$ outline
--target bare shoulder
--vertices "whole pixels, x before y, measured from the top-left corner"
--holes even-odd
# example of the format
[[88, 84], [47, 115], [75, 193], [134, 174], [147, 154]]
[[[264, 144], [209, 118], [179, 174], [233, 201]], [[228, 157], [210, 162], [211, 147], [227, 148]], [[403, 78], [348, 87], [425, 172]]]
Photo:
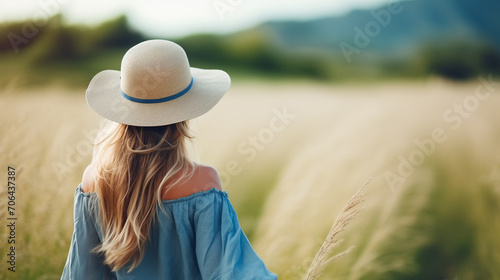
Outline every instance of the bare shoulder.
[[82, 181], [82, 191], [85, 193], [94, 191], [94, 177], [92, 164], [90, 164], [85, 170], [83, 174]]
[[211, 166], [198, 164], [197, 170], [195, 171], [194, 178], [196, 182], [202, 190], [208, 190], [214, 188], [221, 190], [222, 189], [219, 175], [217, 171], [214, 167]]
[[170, 189], [162, 195], [162, 199], [167, 200], [175, 199], [188, 196], [201, 191], [205, 191], [216, 188], [214, 189], [222, 190], [220, 177], [216, 169], [208, 165], [196, 164], [192, 177], [175, 185]]

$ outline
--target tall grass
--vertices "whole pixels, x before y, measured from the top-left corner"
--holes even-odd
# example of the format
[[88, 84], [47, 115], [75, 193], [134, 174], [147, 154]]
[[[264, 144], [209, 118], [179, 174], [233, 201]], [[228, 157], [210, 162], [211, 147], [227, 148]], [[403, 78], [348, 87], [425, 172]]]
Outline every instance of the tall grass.
[[[14, 95], [13, 93], [1, 96], [0, 110], [1, 128], [0, 152], [2, 156], [0, 182], [5, 187], [7, 176], [7, 165], [16, 168], [16, 224], [16, 273], [8, 272], [3, 256], [0, 274], [2, 279], [58, 279], [68, 251], [73, 226], [72, 215], [72, 197], [86, 164], [90, 158], [90, 153], [76, 154], [77, 144], [83, 140], [82, 130], [89, 127], [95, 119], [89, 114], [83, 99], [61, 94], [54, 95], [51, 91], [61, 91], [60, 88], [38, 92]], [[68, 171], [61, 173], [61, 181], [52, 167], [54, 163], [61, 163], [68, 166]], [[2, 188], [0, 200], [2, 219], [6, 213], [6, 188]], [[3, 225], [0, 230], [1, 239], [5, 241], [8, 233]], [[2, 245], [0, 251], [2, 256], [6, 255], [7, 246]], [[70, 165], [65, 164], [68, 158]]]
[[[329, 229], [329, 223], [354, 191], [345, 187], [359, 185], [363, 179], [370, 176], [375, 177], [368, 189], [370, 196], [366, 203], [366, 209], [344, 233], [345, 239], [339, 251], [355, 246], [351, 253], [329, 265], [322, 279], [500, 279], [500, 239], [496, 238], [500, 225], [500, 194], [498, 190], [500, 179], [486, 179], [494, 168], [499, 166], [500, 119], [497, 112], [500, 99], [495, 95], [483, 102], [455, 130], [443, 118], [443, 113], [474, 93], [475, 85], [455, 85], [443, 83], [435, 83], [421, 88], [417, 96], [414, 92], [420, 87], [407, 88], [409, 92], [389, 93], [368, 98], [352, 107], [347, 97], [343, 102], [348, 107], [343, 111], [324, 116], [331, 120], [341, 118], [335, 125], [323, 126], [316, 140], [302, 143], [302, 151], [297, 151], [294, 158], [285, 168], [280, 180], [269, 197], [256, 232], [254, 245], [271, 268], [284, 279], [302, 279], [308, 264], [317, 251]], [[396, 173], [400, 161], [399, 156], [407, 158], [416, 148], [415, 139], [427, 139], [435, 128], [442, 128], [448, 137], [443, 143], [436, 144], [436, 150], [399, 186], [391, 187], [384, 177], [387, 171]]]
[[305, 279], [308, 280], [314, 280], [319, 278], [322, 272], [329, 263], [350, 253], [354, 246], [331, 257], [333, 250], [339, 246], [343, 241], [339, 236], [347, 227], [352, 220], [360, 213], [361, 209], [358, 209], [358, 205], [362, 203], [366, 199], [366, 195], [364, 193], [364, 189], [369, 182], [369, 181], [359, 189], [353, 197], [352, 196], [339, 214], [332, 226], [326, 238], [312, 262], [306, 274]]
[[[328, 233], [333, 220], [356, 190], [369, 177], [375, 177], [367, 188], [370, 197], [364, 202], [365, 209], [342, 234], [344, 241], [336, 250], [341, 252], [355, 246], [349, 254], [328, 264], [320, 279], [499, 279], [500, 247], [499, 192], [493, 170], [500, 167], [500, 119], [498, 111], [499, 97], [494, 95], [484, 102], [454, 131], [442, 118], [442, 113], [474, 92], [476, 83], [456, 85], [433, 81], [426, 83], [356, 86], [336, 86], [308, 84], [284, 84], [236, 85], [214, 110], [193, 122], [202, 161], [215, 166], [220, 173], [229, 171], [228, 164], [237, 162], [241, 168], [224, 186], [255, 249], [272, 271], [278, 273], [281, 279], [302, 279]], [[91, 152], [77, 154], [75, 150], [91, 146], [85, 135], [97, 127], [98, 119], [86, 106], [82, 90], [66, 90], [62, 88], [53, 88], [34, 92], [20, 92], [0, 93], [0, 139], [1, 169], [5, 171], [9, 164], [17, 169], [17, 271], [14, 275], [6, 270], [6, 263], [2, 260], [0, 279], [59, 279], [68, 251], [73, 225], [72, 215], [74, 191], [91, 156]], [[385, 171], [397, 172], [400, 156], [407, 157], [415, 148], [414, 139], [425, 139], [435, 127], [443, 127], [449, 137], [401, 185], [391, 189], [384, 178]], [[250, 160], [238, 151], [238, 145], [268, 127], [274, 110], [284, 108], [295, 117], [283, 130], [275, 133], [271, 141]], [[68, 165], [72, 165], [59, 178], [53, 167], [54, 162]], [[0, 209], [5, 209], [6, 193], [3, 187], [0, 192]], [[0, 239], [6, 241], [7, 233], [5, 227], [0, 227]], [[6, 173], [0, 176], [0, 184], [6, 185]], [[0, 254], [6, 256], [6, 246], [1, 245]], [[5, 221], [5, 210], [0, 210], [1, 219]]]

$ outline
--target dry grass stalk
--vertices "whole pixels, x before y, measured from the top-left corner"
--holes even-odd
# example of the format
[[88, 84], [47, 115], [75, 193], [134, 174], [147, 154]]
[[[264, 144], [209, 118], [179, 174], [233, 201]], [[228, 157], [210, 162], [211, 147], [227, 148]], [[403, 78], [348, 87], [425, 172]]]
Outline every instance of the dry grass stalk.
[[339, 246], [343, 241], [342, 239], [338, 239], [338, 235], [345, 229], [352, 219], [353, 219], [358, 215], [361, 210], [356, 207], [366, 199], [364, 189], [373, 178], [369, 178], [367, 182], [357, 191], [355, 195], [351, 197], [337, 217], [326, 238], [312, 262], [308, 270], [304, 279], [307, 280], [313, 280], [318, 279], [326, 265], [332, 261], [341, 257], [349, 253], [354, 247], [352, 247], [332, 257], [328, 258], [333, 250]]

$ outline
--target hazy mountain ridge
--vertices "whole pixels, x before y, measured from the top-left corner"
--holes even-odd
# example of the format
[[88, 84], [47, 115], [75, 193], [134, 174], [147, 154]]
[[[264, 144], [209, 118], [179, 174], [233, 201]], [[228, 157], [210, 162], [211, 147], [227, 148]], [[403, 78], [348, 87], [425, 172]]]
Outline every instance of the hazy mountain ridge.
[[[344, 42], [355, 46], [354, 38], [356, 34], [355, 27], [359, 27], [366, 35], [366, 25], [373, 21], [377, 22], [380, 30], [376, 36], [370, 37], [370, 44], [362, 49], [373, 51], [390, 53], [397, 52], [406, 52], [410, 49], [417, 49], [424, 44], [449, 41], [478, 41], [484, 44], [490, 44], [500, 51], [500, 18], [498, 14], [500, 10], [500, 1], [486, 0], [481, 0], [473, 2], [466, 0], [415, 0], [411, 1], [402, 1], [394, 6], [398, 13], [391, 13], [388, 4], [372, 10], [354, 10], [345, 15], [300, 22], [296, 21], [268, 22], [260, 26], [270, 32], [275, 39], [282, 47], [295, 48], [327, 49], [340, 51], [340, 44]], [[375, 18], [373, 13], [390, 14], [390, 20], [384, 19], [388, 26], [382, 26], [380, 21]]]

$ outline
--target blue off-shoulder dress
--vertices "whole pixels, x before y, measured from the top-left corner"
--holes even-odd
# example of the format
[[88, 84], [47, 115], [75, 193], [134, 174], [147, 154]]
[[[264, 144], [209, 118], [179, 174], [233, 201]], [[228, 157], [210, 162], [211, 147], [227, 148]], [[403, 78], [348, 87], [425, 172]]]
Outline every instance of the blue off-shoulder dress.
[[158, 218], [152, 225], [143, 260], [133, 271], [127, 274], [127, 266], [113, 273], [108, 266], [103, 263], [103, 256], [91, 253], [92, 249], [100, 243], [102, 236], [95, 211], [90, 211], [90, 202], [95, 193], [83, 193], [80, 184], [75, 191], [74, 204], [74, 231], [72, 237], [70, 249], [61, 279], [66, 280], [88, 279], [95, 280], [113, 279], [124, 280], [152, 280], [156, 279], [177, 280], [195, 280], [199, 279], [216, 280], [257, 280], [277, 279], [276, 275], [270, 272], [255, 252], [241, 228], [234, 209], [230, 203], [226, 192], [215, 189], [197, 193], [179, 199], [163, 201], [166, 213], [157, 210]]

